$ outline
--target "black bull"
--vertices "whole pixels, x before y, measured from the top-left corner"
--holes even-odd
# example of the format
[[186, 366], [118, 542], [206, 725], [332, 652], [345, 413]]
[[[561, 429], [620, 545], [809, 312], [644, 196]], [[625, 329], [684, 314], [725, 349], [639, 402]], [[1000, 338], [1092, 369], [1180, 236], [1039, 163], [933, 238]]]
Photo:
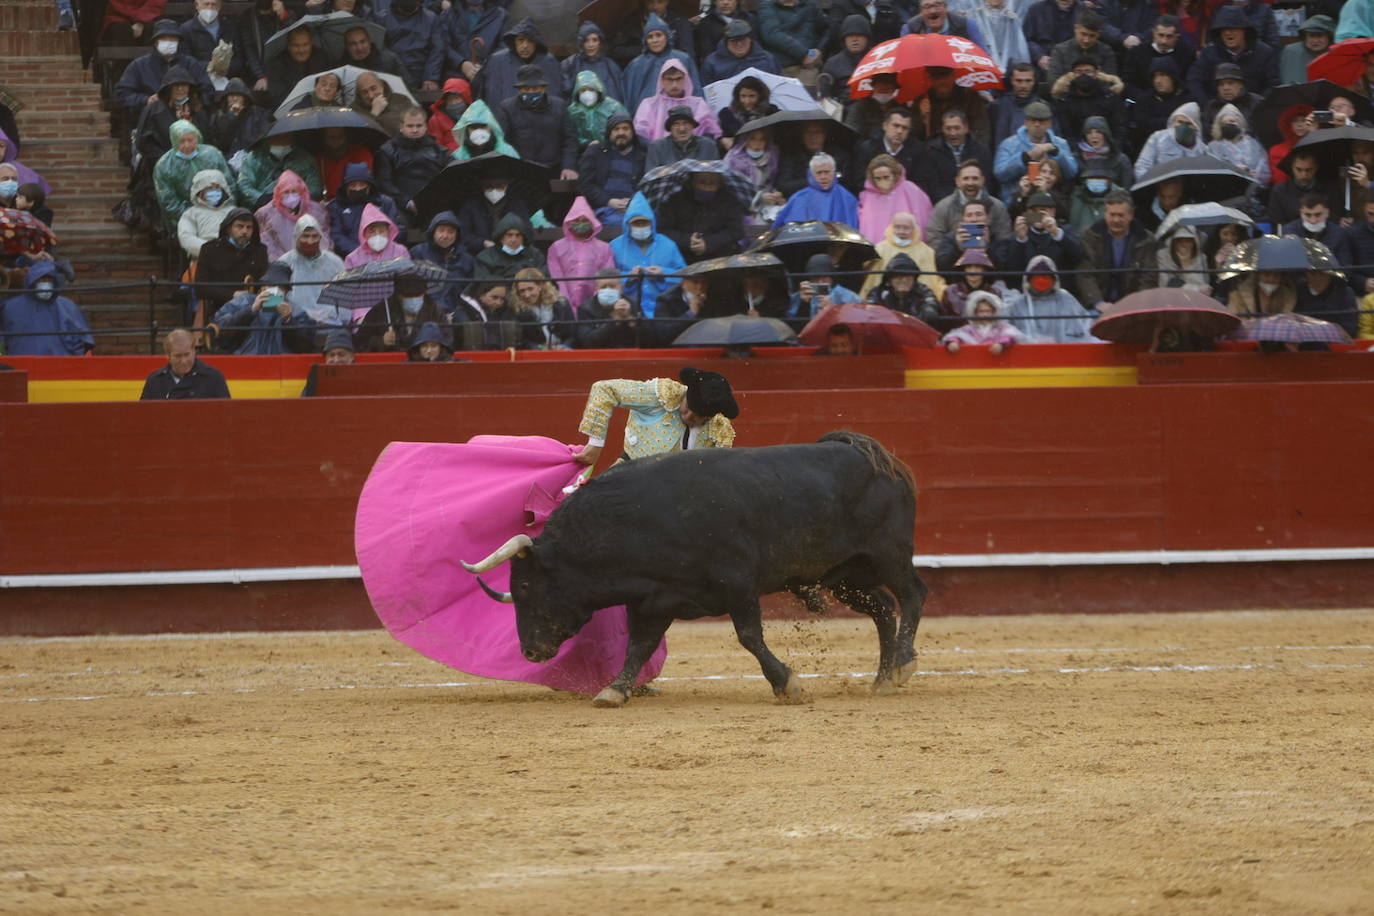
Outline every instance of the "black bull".
[[797, 679], [764, 643], [759, 599], [764, 594], [821, 584], [849, 607], [874, 619], [881, 651], [873, 691], [884, 694], [905, 683], [915, 671], [915, 635], [927, 589], [912, 567], [916, 491], [909, 469], [873, 439], [856, 433], [834, 432], [813, 444], [678, 452], [617, 466], [575, 492], [553, 513], [538, 541], [521, 535], [469, 570], [479, 572], [511, 559], [511, 595], [490, 594], [514, 602], [521, 649], [530, 661], [546, 661], [602, 607], [624, 604], [628, 610], [629, 643], [623, 670], [597, 697], [597, 705], [623, 705], [638, 674], [673, 620], [729, 615], [741, 644], [757, 658], [776, 695], [786, 701], [799, 697]]

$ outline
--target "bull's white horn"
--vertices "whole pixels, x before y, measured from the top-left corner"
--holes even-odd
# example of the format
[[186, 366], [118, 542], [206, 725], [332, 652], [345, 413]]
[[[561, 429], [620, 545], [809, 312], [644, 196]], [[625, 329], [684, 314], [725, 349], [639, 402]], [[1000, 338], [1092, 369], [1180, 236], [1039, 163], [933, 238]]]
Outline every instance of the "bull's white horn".
[[517, 555], [523, 557], [532, 546], [532, 540], [528, 535], [518, 534], [509, 540], [485, 559], [476, 564], [461, 563], [467, 571], [474, 573], [481, 573], [489, 570]]

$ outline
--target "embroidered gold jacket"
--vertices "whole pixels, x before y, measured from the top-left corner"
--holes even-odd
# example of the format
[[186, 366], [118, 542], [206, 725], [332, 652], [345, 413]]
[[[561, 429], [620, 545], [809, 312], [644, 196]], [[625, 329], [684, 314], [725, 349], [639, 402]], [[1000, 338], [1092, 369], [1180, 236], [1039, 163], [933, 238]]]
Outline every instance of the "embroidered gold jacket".
[[[605, 441], [613, 409], [624, 406], [630, 413], [626, 426], [624, 451], [632, 460], [681, 449], [687, 428], [678, 412], [686, 393], [686, 386], [671, 378], [656, 378], [645, 381], [622, 379], [605, 380], [594, 383], [578, 430], [594, 442]], [[716, 415], [702, 426], [694, 443], [694, 448], [730, 448], [736, 435], [732, 425], [724, 416]]]

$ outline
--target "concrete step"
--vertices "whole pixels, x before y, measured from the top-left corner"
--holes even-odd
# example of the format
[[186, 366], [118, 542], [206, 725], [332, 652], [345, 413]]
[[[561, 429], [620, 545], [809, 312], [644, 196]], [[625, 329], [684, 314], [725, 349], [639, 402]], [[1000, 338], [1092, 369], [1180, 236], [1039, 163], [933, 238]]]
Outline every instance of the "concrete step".
[[57, 15], [54, 6], [47, 10], [50, 24], [45, 30], [9, 30], [0, 25], [0, 56], [9, 55], [18, 57], [66, 55], [73, 54], [78, 55], [75, 66], [80, 67], [80, 48], [78, 34], [75, 30], [63, 32], [56, 31]]

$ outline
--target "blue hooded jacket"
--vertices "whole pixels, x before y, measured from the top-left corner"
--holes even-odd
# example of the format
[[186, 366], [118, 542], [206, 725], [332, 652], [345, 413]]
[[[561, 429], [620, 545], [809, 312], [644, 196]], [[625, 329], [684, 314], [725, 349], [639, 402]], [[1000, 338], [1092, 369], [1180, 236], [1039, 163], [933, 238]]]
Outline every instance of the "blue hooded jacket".
[[[450, 278], [442, 294], [435, 297], [444, 313], [453, 311], [475, 270], [475, 260], [463, 245], [461, 224], [453, 210], [439, 212], [429, 223], [426, 241], [411, 248], [411, 256], [414, 261], [426, 261], [437, 264], [447, 270]], [[439, 247], [434, 240], [434, 231], [441, 225], [452, 225], [459, 234], [453, 245], [446, 249]]]
[[649, 32], [660, 31], [669, 36], [669, 43], [663, 52], [656, 54], [648, 50], [646, 43], [643, 52], [629, 63], [625, 69], [623, 83], [624, 95], [620, 100], [632, 115], [636, 112], [641, 101], [658, 93], [658, 81], [663, 62], [671, 58], [679, 61], [692, 82], [694, 95], [702, 95], [702, 83], [694, 60], [687, 54], [672, 47], [672, 31], [665, 21], [652, 12], [647, 18], [642, 33], [646, 42]]
[[[392, 199], [378, 190], [378, 184], [370, 168], [364, 162], [352, 162], [345, 166], [343, 179], [338, 193], [325, 208], [329, 217], [330, 234], [335, 253], [343, 258], [358, 247], [359, 224], [366, 204], [372, 203], [403, 231], [406, 224]], [[344, 189], [349, 182], [366, 181], [371, 185], [373, 192], [365, 202], [351, 203], [346, 199]]]
[[[625, 295], [632, 302], [637, 301], [646, 317], [653, 318], [656, 302], [660, 295], [680, 282], [680, 278], [671, 276], [687, 266], [678, 248], [667, 236], [658, 234], [656, 216], [642, 192], [636, 192], [626, 209], [624, 219], [624, 231], [610, 245], [617, 269], [627, 273], [637, 267], [647, 268], [655, 265], [662, 269], [663, 277], [627, 277], [624, 286]], [[644, 246], [630, 237], [630, 221], [640, 217], [648, 217], [653, 234]]]
[[808, 187], [794, 193], [776, 216], [773, 226], [777, 228], [789, 222], [820, 220], [839, 222], [857, 229], [859, 224], [857, 198], [841, 184], [838, 175], [828, 191], [822, 189], [808, 167], [807, 176]]
[[[15, 356], [63, 356], [82, 355], [95, 347], [95, 341], [78, 306], [68, 298], [58, 295], [45, 301], [31, 291], [5, 299], [0, 297], [0, 339], [7, 354]], [[25, 277], [25, 288], [32, 291], [42, 279], [49, 279], [57, 289], [62, 283], [54, 262], [43, 260], [30, 267]], [[30, 332], [51, 332], [51, 336], [10, 336]]]
[[[578, 52], [567, 57], [560, 65], [562, 73], [561, 96], [570, 103], [575, 99], [575, 91], [578, 74], [584, 71], [595, 73], [602, 83], [606, 97], [623, 103], [623, 72], [619, 64], [609, 57], [610, 44], [602, 29], [594, 22], [588, 21], [582, 23], [578, 31]], [[603, 52], [596, 58], [588, 58], [580, 51], [587, 37], [593, 34], [601, 35]]]

